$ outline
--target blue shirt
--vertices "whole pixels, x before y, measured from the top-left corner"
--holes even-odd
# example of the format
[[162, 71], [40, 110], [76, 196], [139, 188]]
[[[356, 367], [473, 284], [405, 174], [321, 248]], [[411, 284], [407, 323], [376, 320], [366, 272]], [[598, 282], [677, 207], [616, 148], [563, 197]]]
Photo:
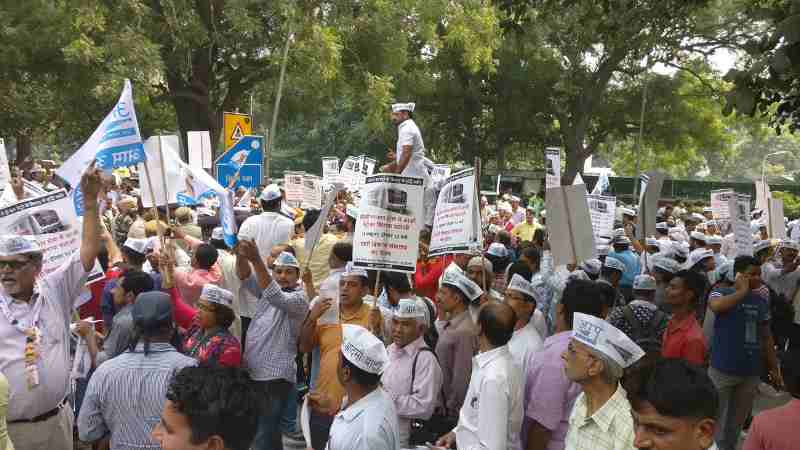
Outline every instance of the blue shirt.
[[626, 269], [623, 273], [620, 282], [620, 287], [632, 287], [635, 277], [641, 273], [641, 268], [638, 256], [636, 256], [631, 250], [626, 250], [622, 252], [609, 252], [608, 257], [612, 257], [617, 259], [625, 265]]
[[[714, 333], [711, 349], [711, 366], [725, 374], [740, 376], [751, 376], [760, 374], [762, 362], [762, 354], [760, 328], [771, 319], [768, 304], [768, 291], [763, 285], [762, 288], [751, 292], [738, 304], [734, 308], [723, 313], [716, 314], [714, 325]], [[716, 299], [735, 293], [735, 288], [727, 287], [718, 287], [712, 291], [709, 297], [709, 302], [713, 303]]]

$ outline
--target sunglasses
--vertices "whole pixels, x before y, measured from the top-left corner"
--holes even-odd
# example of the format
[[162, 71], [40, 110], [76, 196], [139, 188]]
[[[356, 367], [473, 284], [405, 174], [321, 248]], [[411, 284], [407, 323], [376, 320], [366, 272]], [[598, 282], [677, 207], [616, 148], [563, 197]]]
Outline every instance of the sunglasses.
[[16, 260], [4, 261], [0, 261], [0, 269], [9, 268], [16, 271], [21, 269], [32, 261], [28, 259], [24, 261]]

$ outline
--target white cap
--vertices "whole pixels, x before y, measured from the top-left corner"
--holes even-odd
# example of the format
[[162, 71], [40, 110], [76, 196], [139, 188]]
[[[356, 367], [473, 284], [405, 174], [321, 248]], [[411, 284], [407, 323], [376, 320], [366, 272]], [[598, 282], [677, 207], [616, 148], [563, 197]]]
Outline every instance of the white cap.
[[579, 266], [579, 268], [588, 274], [597, 276], [600, 272], [602, 267], [602, 262], [598, 259], [589, 259], [582, 262]]
[[261, 193], [259, 199], [268, 202], [276, 199], [282, 197], [281, 191], [278, 185], [273, 183], [265, 187], [265, 188]]
[[785, 239], [780, 242], [780, 247], [784, 248], [788, 248], [796, 251], [800, 251], [800, 245], [797, 241], [789, 239]]
[[526, 280], [519, 274], [514, 274], [506, 290], [513, 290], [522, 293], [535, 299], [537, 297], [533, 286], [530, 282]]
[[344, 357], [351, 363], [360, 369], [366, 372], [378, 375], [382, 373], [384, 368], [388, 362], [388, 354], [383, 343], [365, 328], [358, 325], [342, 324], [342, 345], [341, 350]]
[[681, 242], [677, 242], [673, 244], [673, 250], [675, 255], [683, 258], [687, 258], [689, 254], [689, 246], [687, 242], [683, 241]]
[[650, 237], [649, 237], [645, 239], [645, 242], [646, 246], [654, 246], [658, 247], [659, 246], [659, 242], [656, 238]]
[[670, 258], [663, 255], [656, 254], [651, 257], [653, 267], [664, 271], [673, 274], [677, 273], [680, 269], [680, 264], [676, 261]]
[[284, 251], [280, 253], [274, 262], [275, 266], [289, 267], [293, 267], [299, 269], [300, 267], [299, 263], [296, 257], [290, 253]]
[[147, 251], [147, 247], [149, 243], [148, 239], [127, 238], [123, 245], [123, 247], [127, 248], [141, 255], [145, 255]]
[[771, 244], [769, 240], [762, 240], [754, 244], [753, 252], [756, 253], [768, 248], [772, 245]]
[[631, 216], [633, 217], [636, 216], [636, 212], [632, 209], [622, 207], [624, 208], [620, 208], [621, 212], [621, 214]]
[[425, 316], [418, 308], [417, 302], [415, 299], [405, 298], [399, 300], [397, 307], [394, 312], [392, 317], [399, 319], [418, 319]]
[[25, 235], [5, 235], [0, 237], [0, 256], [10, 256], [28, 253], [38, 253], [43, 252], [36, 237]]
[[344, 270], [341, 274], [340, 277], [352, 276], [356, 276], [364, 278], [369, 278], [366, 270], [355, 266], [352, 261], [347, 262]]
[[690, 268], [694, 266], [698, 263], [707, 258], [713, 258], [714, 254], [712, 250], [703, 248], [701, 249], [696, 249], [690, 252], [686, 264], [686, 269]]
[[664, 222], [658, 222], [655, 227], [657, 231], [658, 230], [666, 232], [669, 230], [669, 226], [668, 223]]
[[224, 240], [224, 235], [223, 228], [221, 227], [216, 227], [212, 230], [211, 239], [214, 240]]
[[405, 111], [413, 112], [415, 108], [415, 103], [411, 102], [407, 103], [396, 103], [391, 105], [392, 111], [392, 112], [396, 112]]
[[604, 267], [620, 271], [625, 273], [626, 267], [623, 262], [613, 257], [607, 257], [605, 260]]
[[707, 237], [706, 244], [711, 245], [721, 245], [723, 242], [722, 237], [716, 235], [712, 235]]
[[630, 239], [626, 236], [622, 235], [624, 236], [615, 236], [613, 240], [613, 245], [630, 245], [631, 243]]
[[691, 220], [695, 222], [703, 222], [705, 219], [705, 217], [700, 214], [696, 213], [692, 213], [692, 214], [688, 216], [686, 220]]
[[634, 280], [633, 287], [634, 290], [656, 290], [656, 281], [652, 276], [648, 275], [637, 275]]
[[511, 201], [514, 202], [520, 202], [521, 200], [520, 198], [514, 195], [511, 196]]
[[605, 244], [600, 244], [596, 246], [596, 249], [598, 256], [607, 256], [610, 250], [609, 245]]
[[508, 256], [508, 250], [502, 243], [496, 242], [490, 245], [487, 251], [487, 254], [498, 257], [503, 258]]
[[441, 279], [442, 285], [448, 285], [461, 291], [470, 301], [474, 301], [480, 297], [483, 293], [482, 289], [480, 287], [465, 276], [452, 270], [450, 271], [445, 271]]
[[646, 353], [624, 333], [609, 323], [602, 319], [582, 313], [574, 313], [572, 338], [610, 358], [623, 368], [627, 368], [640, 359]]
[[354, 219], [357, 220], [359, 216], [359, 209], [355, 206], [349, 203], [346, 207], [346, 215], [349, 216]]
[[219, 304], [227, 307], [232, 308], [234, 298], [233, 293], [227, 290], [210, 283], [206, 283], [203, 287], [200, 297], [211, 303]]
[[695, 239], [701, 241], [705, 243], [707, 238], [706, 239], [706, 235], [700, 232], [696, 231], [692, 231], [690, 235], [690, 239]]

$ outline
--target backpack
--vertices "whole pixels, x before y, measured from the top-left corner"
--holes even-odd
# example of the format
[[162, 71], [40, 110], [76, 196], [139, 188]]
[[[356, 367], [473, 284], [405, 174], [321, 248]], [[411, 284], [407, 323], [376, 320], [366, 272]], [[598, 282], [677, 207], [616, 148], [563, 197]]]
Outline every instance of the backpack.
[[627, 305], [622, 308], [623, 315], [632, 328], [630, 338], [646, 352], [660, 352], [662, 344], [662, 332], [664, 325], [668, 319], [666, 314], [659, 309], [656, 309], [653, 316], [647, 325], [643, 326], [636, 317], [630, 305]]

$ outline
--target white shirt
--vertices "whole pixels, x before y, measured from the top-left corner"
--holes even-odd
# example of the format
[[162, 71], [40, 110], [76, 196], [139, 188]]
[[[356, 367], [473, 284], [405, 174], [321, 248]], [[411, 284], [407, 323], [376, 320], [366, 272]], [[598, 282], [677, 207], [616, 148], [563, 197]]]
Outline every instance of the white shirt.
[[424, 144], [419, 128], [411, 118], [398, 125], [398, 140], [396, 146], [396, 162], [399, 163], [402, 159], [405, 152], [404, 146], [412, 146], [412, 155], [408, 164], [401, 174], [405, 176], [411, 176], [420, 177], [425, 180], [426, 185], [430, 183], [430, 176], [424, 164], [425, 151]]
[[399, 430], [397, 414], [393, 401], [383, 389], [379, 387], [372, 392], [338, 413], [333, 420], [326, 449], [331, 450], [399, 450]]
[[543, 340], [532, 319], [524, 327], [514, 331], [512, 336], [508, 344], [509, 349], [516, 363], [521, 369], [523, 374], [527, 374], [527, 362], [532, 354], [542, 348], [543, 344]]
[[520, 444], [519, 439], [523, 415], [523, 392], [521, 371], [514, 361], [508, 346], [504, 346], [479, 354], [473, 358], [472, 374], [466, 396], [459, 415], [459, 420], [454, 432], [459, 450], [469, 450], [478, 449], [497, 450], [518, 449]]
[[[69, 376], [71, 368], [69, 327], [73, 308], [88, 275], [77, 252], [58, 269], [35, 284], [34, 295], [40, 293], [36, 302], [43, 302], [38, 324], [42, 334], [40, 349], [41, 353], [38, 363], [39, 386], [28, 390], [25, 372], [25, 357], [26, 336], [16, 327], [10, 324], [4, 315], [0, 314], [0, 371], [8, 378], [10, 385], [10, 395], [7, 421], [30, 419], [53, 409], [67, 396], [69, 385]], [[0, 301], [8, 303], [12, 317], [28, 326], [33, 318], [34, 304], [15, 301], [0, 291]]]

